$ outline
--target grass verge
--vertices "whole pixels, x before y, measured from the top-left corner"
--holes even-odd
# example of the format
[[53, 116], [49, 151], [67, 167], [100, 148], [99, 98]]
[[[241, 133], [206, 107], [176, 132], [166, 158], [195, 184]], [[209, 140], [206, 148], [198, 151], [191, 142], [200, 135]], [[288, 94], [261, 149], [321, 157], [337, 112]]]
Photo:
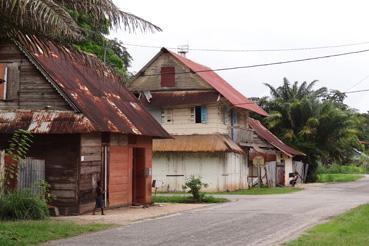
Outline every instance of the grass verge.
[[338, 173], [334, 174], [318, 174], [318, 178], [317, 182], [327, 183], [332, 182], [348, 182], [355, 181], [363, 177], [365, 175], [355, 174], [347, 174]]
[[89, 232], [93, 232], [110, 228], [115, 225], [99, 224], [94, 224], [80, 225], [69, 222], [64, 222], [49, 219], [45, 220], [41, 220], [15, 221], [0, 221], [0, 246], [23, 246], [36, 244], [47, 241], [51, 240], [60, 239], [77, 235]]
[[[153, 201], [156, 203], [196, 203], [191, 196], [183, 195], [176, 195], [160, 196], [156, 195], [158, 196], [153, 196]], [[205, 196], [201, 203], [218, 203], [229, 202], [229, 200], [225, 198], [219, 198], [211, 196]]]
[[356, 245], [354, 246], [368, 245], [369, 239], [369, 205], [362, 205], [347, 212], [337, 217], [329, 222], [324, 224], [318, 225], [309, 230], [303, 235], [299, 238], [286, 244], [288, 246], [317, 246], [321, 245], [328, 246], [333, 246]]
[[261, 188], [257, 188], [245, 189], [229, 192], [223, 192], [211, 193], [214, 194], [235, 195], [265, 195], [280, 194], [296, 192], [303, 190], [302, 188], [292, 187], [273, 187], [271, 188], [263, 187]]

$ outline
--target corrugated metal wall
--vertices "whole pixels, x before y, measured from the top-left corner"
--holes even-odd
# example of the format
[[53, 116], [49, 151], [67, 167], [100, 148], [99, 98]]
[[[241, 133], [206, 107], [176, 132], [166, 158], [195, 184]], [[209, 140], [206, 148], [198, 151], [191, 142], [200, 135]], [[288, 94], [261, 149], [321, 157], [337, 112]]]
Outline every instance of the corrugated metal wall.
[[31, 190], [31, 192], [36, 193], [40, 192], [39, 187], [40, 183], [45, 180], [45, 160], [40, 160], [36, 159], [26, 158], [25, 160], [21, 160], [19, 164], [18, 182], [17, 187], [18, 190]]

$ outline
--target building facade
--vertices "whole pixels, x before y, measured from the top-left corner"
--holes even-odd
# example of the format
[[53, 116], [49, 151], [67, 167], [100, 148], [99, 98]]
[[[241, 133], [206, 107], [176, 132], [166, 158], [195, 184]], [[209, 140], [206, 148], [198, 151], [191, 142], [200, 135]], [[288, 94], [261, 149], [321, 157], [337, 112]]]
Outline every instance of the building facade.
[[50, 42], [46, 43], [28, 36], [23, 43], [0, 43], [0, 149], [5, 149], [14, 130], [23, 129], [33, 133], [34, 140], [26, 157], [44, 160], [46, 180], [51, 186], [51, 191], [56, 197], [52, 205], [58, 207], [61, 214], [68, 215], [85, 213], [94, 209], [94, 190], [99, 180], [105, 191], [105, 200], [108, 207], [124, 206], [136, 203], [144, 204], [151, 203], [152, 139], [157, 138], [169, 138], [168, 134], [125, 87], [107, 70], [103, 69], [101, 73], [93, 65], [89, 65], [83, 55], [72, 52], [64, 47], [57, 46]]

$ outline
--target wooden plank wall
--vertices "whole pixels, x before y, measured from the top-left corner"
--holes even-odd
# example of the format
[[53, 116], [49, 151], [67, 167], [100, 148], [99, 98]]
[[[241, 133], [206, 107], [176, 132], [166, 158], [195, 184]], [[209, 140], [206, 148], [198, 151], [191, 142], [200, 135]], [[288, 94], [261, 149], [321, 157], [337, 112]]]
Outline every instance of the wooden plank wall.
[[14, 109], [18, 108], [25, 109], [44, 109], [46, 108], [51, 109], [66, 110], [71, 109], [70, 107], [62, 97], [43, 76], [36, 68], [21, 52], [15, 45], [4, 44], [0, 44], [0, 63], [6, 63], [8, 67], [8, 88], [7, 93], [9, 97], [6, 101], [0, 101], [0, 109]]
[[162, 88], [160, 76], [141, 76], [132, 82], [130, 88], [132, 91], [151, 90], [160, 90], [171, 89], [169, 90], [178, 89], [212, 89], [209, 85], [200, 78], [197, 74], [191, 73], [187, 73], [183, 74], [183, 72], [191, 71], [171, 56], [172, 55], [167, 54], [163, 54], [146, 69], [145, 74], [160, 74], [161, 67], [168, 66], [174, 66], [176, 71], [175, 80], [176, 87], [170, 87]]
[[95, 194], [96, 182], [101, 180], [103, 186], [102, 167], [103, 169], [102, 154], [102, 149], [101, 134], [81, 134], [81, 144], [80, 148], [81, 156], [79, 172], [79, 191], [80, 213], [84, 213], [93, 209], [95, 205]]
[[27, 158], [25, 159], [20, 161], [18, 165], [18, 178], [17, 189], [20, 190], [29, 190], [33, 193], [35, 194], [39, 194], [41, 190], [40, 187], [40, 183], [45, 180], [45, 161], [31, 158]]
[[77, 183], [78, 179], [78, 167], [80, 147], [80, 136], [77, 134], [64, 135], [61, 134], [57, 135], [35, 135], [28, 157], [45, 160], [45, 173], [46, 181], [51, 185], [52, 193], [57, 197], [53, 204], [58, 207], [61, 214], [64, 215], [70, 215], [79, 214], [78, 203]]
[[132, 202], [132, 149], [127, 146], [117, 145], [111, 145], [109, 152], [109, 185], [108, 183], [109, 191], [109, 207], [114, 207], [119, 206], [130, 205]]

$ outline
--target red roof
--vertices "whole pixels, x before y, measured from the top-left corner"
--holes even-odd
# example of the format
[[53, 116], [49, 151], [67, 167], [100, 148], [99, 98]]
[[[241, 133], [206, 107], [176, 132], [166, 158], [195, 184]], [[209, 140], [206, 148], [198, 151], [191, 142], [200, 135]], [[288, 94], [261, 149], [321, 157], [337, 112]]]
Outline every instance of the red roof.
[[305, 154], [297, 150], [296, 150], [282, 142], [282, 141], [266, 128], [262, 125], [260, 121], [250, 118], [249, 117], [248, 122], [250, 127], [254, 130], [257, 135], [276, 148], [287, 155], [292, 157], [300, 155], [305, 156]]
[[263, 109], [253, 102], [247, 98], [234, 88], [226, 81], [216, 73], [209, 68], [205, 66], [194, 62], [180, 55], [170, 51], [165, 48], [162, 48], [162, 52], [167, 52], [174, 56], [176, 59], [186, 66], [193, 72], [194, 72], [210, 85], [228, 100], [233, 106], [249, 110], [259, 114], [263, 116], [268, 116], [268, 113], [263, 110]]
[[[170, 136], [142, 105], [139, 103], [134, 95], [128, 91], [126, 87], [107, 71], [104, 75], [100, 74], [91, 66], [86, 64], [81, 55], [72, 52], [65, 48], [56, 46], [51, 42], [43, 43], [35, 38], [30, 38], [28, 42], [18, 46], [24, 53], [76, 112], [81, 112], [90, 121], [96, 132], [110, 132], [157, 137], [162, 138], [170, 138]], [[48, 54], [42, 51], [38, 46], [42, 44], [48, 48]]]

